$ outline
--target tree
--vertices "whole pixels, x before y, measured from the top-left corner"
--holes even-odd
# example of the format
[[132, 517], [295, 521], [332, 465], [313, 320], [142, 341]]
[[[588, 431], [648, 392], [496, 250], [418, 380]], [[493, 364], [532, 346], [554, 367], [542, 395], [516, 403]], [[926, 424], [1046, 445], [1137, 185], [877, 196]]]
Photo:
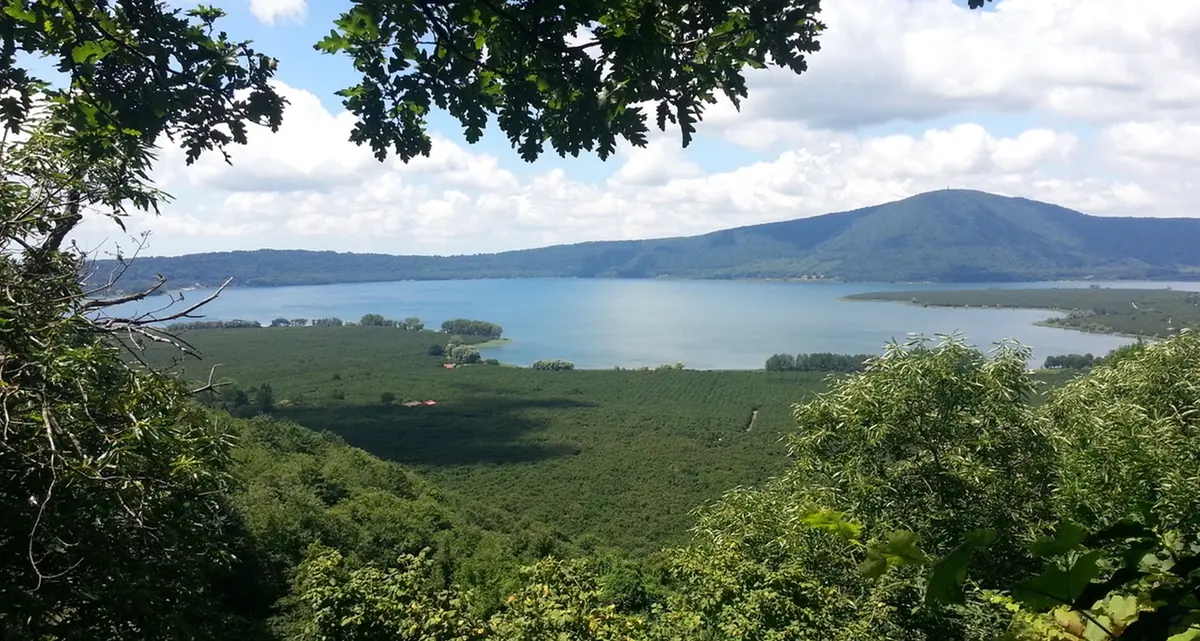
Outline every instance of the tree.
[[446, 351], [442, 345], [438, 344], [432, 344], [426, 351], [427, 355], [436, 357], [440, 357], [444, 355]]
[[795, 357], [789, 354], [775, 354], [767, 359], [765, 366], [766, 371], [790, 371], [796, 369], [796, 361]]
[[[230, 143], [245, 144], [248, 123], [259, 123], [278, 129], [284, 103], [269, 83], [276, 69], [276, 61], [251, 49], [248, 42], [231, 41], [216, 25], [224, 13], [214, 8], [199, 8], [184, 12], [156, 0], [123, 0], [119, 3], [76, 0], [34, 0], [30, 2], [8, 2], [5, 11], [5, 39], [9, 45], [0, 49], [0, 85], [13, 91], [0, 99], [0, 120], [9, 131], [17, 132], [33, 114], [38, 100], [47, 100], [59, 132], [69, 136], [71, 146], [87, 159], [109, 159], [126, 171], [134, 171], [150, 162], [152, 147], [162, 135], [169, 135], [184, 147], [189, 164], [205, 150], [222, 149]], [[49, 55], [57, 60], [57, 68], [66, 75], [66, 86], [53, 87], [36, 79], [17, 52]], [[68, 217], [60, 225], [77, 224]]]
[[[449, 112], [462, 124], [467, 141], [478, 141], [492, 117], [525, 159], [533, 162], [542, 152], [545, 142], [562, 155], [595, 150], [603, 160], [615, 152], [618, 139], [645, 146], [648, 116], [641, 103], [648, 103], [661, 130], [668, 121], [679, 124], [684, 146], [690, 142], [705, 105], [714, 103], [718, 91], [737, 104], [748, 94], [742, 68], [779, 66], [800, 74], [807, 69], [806, 55], [819, 49], [816, 38], [825, 26], [815, 19], [820, 5], [813, 0], [797, 0], [749, 4], [729, 2], [647, 4], [631, 0], [504, 3], [476, 0], [447, 3], [358, 0], [338, 19], [335, 30], [317, 45], [319, 51], [350, 54], [362, 76], [358, 84], [339, 92], [348, 110], [360, 119], [351, 139], [370, 146], [381, 160], [392, 150], [405, 160], [430, 151], [425, 119], [434, 106]], [[589, 35], [581, 42], [573, 42], [579, 32]]]
[[296, 327], [305, 327], [308, 323], [308, 319], [303, 318], [290, 319], [290, 325]]
[[363, 316], [360, 320], [359, 324], [363, 326], [379, 326], [390, 327], [395, 326], [396, 322], [394, 320], [388, 319], [377, 313], [370, 313]]
[[503, 331], [502, 327], [496, 324], [483, 321], [464, 319], [445, 320], [442, 324], [442, 332], [458, 335], [462, 335], [479, 336], [491, 339], [498, 339], [503, 335]]
[[[481, 0], [394, 2], [390, 0], [356, 0], [317, 47], [322, 52], [349, 54], [362, 76], [357, 84], [339, 92], [345, 106], [359, 121], [351, 136], [356, 143], [369, 145], [381, 160], [392, 150], [405, 161], [431, 150], [426, 121], [434, 106], [457, 118], [469, 143], [479, 140], [492, 118], [526, 161], [538, 159], [546, 143], [562, 156], [594, 151], [604, 160], [614, 153], [619, 138], [644, 147], [649, 107], [660, 130], [669, 122], [679, 124], [683, 146], [688, 146], [705, 109], [720, 93], [737, 105], [748, 95], [743, 68], [781, 67], [799, 75], [807, 70], [807, 55], [819, 50], [817, 38], [826, 27], [817, 19], [818, 0], [780, 0], [747, 4], [729, 1], [648, 3], [637, 0], [587, 0], [504, 2]], [[972, 9], [982, 7], [984, 0], [968, 0]]]
[[[45, 639], [76, 638], [162, 639], [183, 635], [198, 638], [235, 629], [210, 588], [230, 559], [224, 491], [228, 485], [229, 441], [176, 380], [139, 363], [141, 346], [150, 341], [189, 347], [152, 323], [179, 318], [200, 305], [152, 319], [110, 316], [112, 306], [156, 293], [162, 282], [131, 295], [104, 300], [105, 289], [85, 293], [78, 282], [86, 256], [65, 241], [86, 213], [97, 211], [118, 222], [130, 210], [153, 211], [168, 197], [147, 182], [159, 137], [170, 135], [184, 147], [189, 163], [202, 152], [242, 141], [251, 121], [278, 127], [283, 104], [269, 84], [275, 63], [215, 29], [219, 11], [204, 8], [186, 14], [149, 0], [110, 2], [42, 0], [5, 3], [0, 54], [0, 120], [10, 134], [0, 144], [0, 283], [8, 303], [0, 311], [0, 373], [5, 428], [0, 438], [0, 517], [6, 525], [0, 539], [0, 621], [8, 637]], [[38, 81], [23, 64], [42, 55], [51, 57], [66, 80], [57, 87]]]
[[281, 318], [276, 318], [271, 321], [270, 327], [287, 327], [291, 326], [291, 321], [285, 318], [279, 317]]
[[557, 359], [551, 359], [549, 360], [540, 360], [532, 363], [531, 368], [535, 370], [556, 371], [567, 371], [576, 369], [574, 363], [565, 360]]
[[413, 331], [418, 331], [423, 330], [425, 326], [423, 321], [419, 318], [415, 317], [409, 317], [404, 320], [404, 328]]
[[476, 347], [469, 345], [456, 345], [448, 350], [448, 355], [452, 362], [459, 364], [472, 364], [480, 362], [482, 358], [481, 354]]

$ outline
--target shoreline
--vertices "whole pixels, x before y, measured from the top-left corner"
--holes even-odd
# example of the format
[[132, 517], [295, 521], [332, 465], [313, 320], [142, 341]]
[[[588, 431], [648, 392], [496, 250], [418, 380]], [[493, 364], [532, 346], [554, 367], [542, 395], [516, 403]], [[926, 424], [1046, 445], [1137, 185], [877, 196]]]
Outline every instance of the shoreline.
[[481, 343], [470, 344], [479, 349], [485, 349], [500, 348], [515, 342], [515, 339], [504, 337], [500, 338], [490, 339]]
[[[984, 305], [974, 306], [925, 303], [890, 299], [855, 298], [856, 294], [852, 294], [838, 299], [846, 302], [859, 303], [863, 302], [900, 304], [916, 307], [948, 309], [961, 309], [1002, 311], [1007, 310], [1034, 311], [1068, 314], [1071, 310], [1056, 308], [1006, 306], [996, 305], [992, 306]], [[1031, 325], [1081, 333], [1102, 335], [1133, 339], [1138, 339], [1148, 342], [1154, 342], [1164, 340], [1154, 336], [1114, 331], [1095, 331], [1054, 323], [1052, 317], [1038, 321], [1034, 321]]]

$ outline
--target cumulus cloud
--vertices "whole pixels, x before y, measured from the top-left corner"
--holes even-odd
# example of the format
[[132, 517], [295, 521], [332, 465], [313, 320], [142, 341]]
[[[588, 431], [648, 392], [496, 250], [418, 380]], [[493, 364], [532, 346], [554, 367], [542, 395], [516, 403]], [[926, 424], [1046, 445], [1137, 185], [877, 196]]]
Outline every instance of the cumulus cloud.
[[250, 0], [250, 10], [253, 16], [266, 25], [272, 25], [279, 21], [301, 21], [307, 13], [307, 5], [306, 0]]
[[[682, 150], [674, 133], [653, 138], [645, 149], [622, 147], [599, 178], [576, 169], [586, 163], [521, 168], [516, 153], [488, 154], [435, 132], [431, 157], [381, 163], [347, 140], [353, 121], [347, 113], [331, 113], [306, 89], [279, 85], [290, 103], [280, 132], [252, 131], [249, 145], [234, 150], [232, 167], [213, 155], [186, 169], [177, 150], [166, 149], [156, 177], [179, 198], [160, 219], [134, 218], [129, 227], [154, 230], [151, 254], [262, 247], [293, 247], [398, 253], [473, 253], [578, 241], [683, 235], [868, 206], [939, 188], [971, 188], [1044, 200], [1099, 215], [1194, 216], [1200, 186], [1194, 178], [1200, 147], [1200, 3], [1117, 0], [1001, 0], [993, 13], [969, 12], [947, 0], [842, 0], [828, 5], [823, 50], [811, 59], [811, 71], [799, 78], [779, 71], [754, 72], [750, 97], [739, 114], [725, 104], [713, 107], [700, 131], [710, 151]], [[711, 152], [712, 144], [742, 147], [751, 160], [737, 167]], [[254, 2], [275, 19], [303, 10], [303, 2]], [[113, 228], [91, 221], [79, 235], [86, 246], [107, 239]]]
[[739, 114], [727, 103], [714, 110], [709, 118], [736, 130], [747, 123], [802, 121], [813, 126], [846, 129], [901, 120], [920, 121], [978, 109], [1010, 113], [1036, 112], [1090, 122], [1108, 122], [1151, 112], [1195, 119], [1200, 113], [1200, 75], [1195, 71], [1200, 60], [1200, 3], [1142, 2], [1135, 0], [1000, 0], [992, 12], [972, 12], [945, 0], [850, 0], [827, 4], [822, 16], [828, 27], [820, 50], [810, 58], [810, 71], [800, 76], [769, 70], [752, 73], [749, 84], [752, 93]]

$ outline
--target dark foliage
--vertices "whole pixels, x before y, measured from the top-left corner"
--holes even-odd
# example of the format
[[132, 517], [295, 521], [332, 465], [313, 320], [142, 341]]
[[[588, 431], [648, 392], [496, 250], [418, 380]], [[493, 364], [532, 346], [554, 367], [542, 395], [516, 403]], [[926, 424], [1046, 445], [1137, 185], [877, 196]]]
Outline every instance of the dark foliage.
[[452, 334], [458, 336], [475, 336], [484, 337], [490, 339], [496, 339], [501, 338], [503, 331], [500, 325], [483, 321], [463, 319], [456, 319], [443, 322], [441, 328], [443, 333]]
[[818, 353], [790, 355], [780, 353], [768, 358], [765, 365], [765, 370], [772, 371], [834, 372], [845, 373], [852, 373], [862, 371], [871, 355], [865, 354], [852, 355], [846, 354]]
[[[310, 328], [299, 331], [213, 331], [189, 335], [205, 360], [186, 365], [189, 378], [207, 377], [209, 361], [222, 363], [218, 371], [227, 380], [240, 381], [245, 399], [235, 402], [239, 386], [218, 389], [222, 402], [233, 402], [241, 415], [257, 413], [249, 387], [269, 382], [275, 401], [273, 416], [292, 420], [316, 430], [328, 430], [378, 456], [408, 465], [441, 485], [557, 527], [575, 536], [590, 536], [601, 546], [614, 546], [633, 553], [648, 554], [669, 543], [682, 541], [693, 520], [690, 510], [733, 486], [758, 484], [782, 467], [780, 436], [793, 428], [791, 405], [827, 388], [826, 372], [645, 370], [580, 370], [552, 374], [526, 368], [473, 366], [445, 371], [442, 358], [427, 354], [431, 341], [443, 336], [433, 332], [401, 332], [379, 327]], [[435, 407], [381, 403], [381, 395], [390, 392], [412, 401], [435, 400]], [[1061, 371], [1038, 376], [1055, 385], [1070, 379], [1071, 372]]]

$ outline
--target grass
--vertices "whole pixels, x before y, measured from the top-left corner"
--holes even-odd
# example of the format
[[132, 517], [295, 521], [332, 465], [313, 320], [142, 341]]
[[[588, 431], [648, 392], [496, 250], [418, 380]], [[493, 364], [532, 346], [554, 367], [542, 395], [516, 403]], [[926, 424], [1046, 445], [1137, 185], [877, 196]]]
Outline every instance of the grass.
[[1039, 324], [1076, 330], [1163, 339], [1183, 328], [1200, 326], [1200, 293], [1160, 289], [1115, 289], [1095, 287], [1091, 288], [1051, 289], [992, 289], [984, 290], [872, 292], [847, 296], [849, 300], [895, 301], [927, 306], [944, 307], [979, 307], [1043, 309], [1061, 312], [1066, 316], [1047, 319]]
[[[370, 327], [197, 330], [185, 336], [206, 358], [186, 365], [187, 378], [205, 379], [212, 364], [219, 364], [217, 377], [247, 387], [269, 382], [277, 402], [276, 415], [317, 430], [327, 430], [380, 457], [411, 466], [444, 487], [556, 527], [576, 537], [592, 535], [601, 543], [641, 555], [683, 540], [692, 523], [691, 510], [735, 486], [758, 484], [787, 466], [780, 437], [794, 428], [791, 406], [826, 388], [825, 375], [807, 372], [582, 370], [559, 372], [481, 365], [447, 370], [425, 352], [430, 344], [446, 340], [443, 334]], [[404, 407], [405, 399], [438, 401], [436, 406]], [[1059, 372], [1046, 378], [1059, 383], [1069, 375]], [[382, 403], [384, 393], [395, 395], [396, 403]], [[753, 430], [745, 429], [756, 409]]]

